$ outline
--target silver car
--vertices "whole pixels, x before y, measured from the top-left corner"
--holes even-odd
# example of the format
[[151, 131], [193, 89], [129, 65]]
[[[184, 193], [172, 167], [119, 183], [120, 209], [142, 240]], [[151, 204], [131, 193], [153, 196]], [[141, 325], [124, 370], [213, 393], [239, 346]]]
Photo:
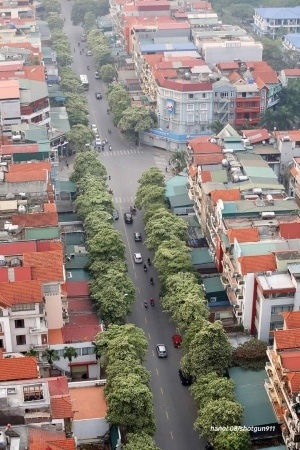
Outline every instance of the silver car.
[[160, 358], [166, 358], [167, 356], [167, 350], [165, 345], [163, 344], [158, 344], [156, 347], [157, 356]]

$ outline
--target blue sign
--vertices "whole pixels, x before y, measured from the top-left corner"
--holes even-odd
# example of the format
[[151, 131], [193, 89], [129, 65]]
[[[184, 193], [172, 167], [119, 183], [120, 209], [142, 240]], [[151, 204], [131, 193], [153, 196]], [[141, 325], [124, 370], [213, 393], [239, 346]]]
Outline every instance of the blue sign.
[[167, 99], [166, 102], [166, 108], [169, 114], [174, 114], [175, 108], [175, 101], [171, 99]]

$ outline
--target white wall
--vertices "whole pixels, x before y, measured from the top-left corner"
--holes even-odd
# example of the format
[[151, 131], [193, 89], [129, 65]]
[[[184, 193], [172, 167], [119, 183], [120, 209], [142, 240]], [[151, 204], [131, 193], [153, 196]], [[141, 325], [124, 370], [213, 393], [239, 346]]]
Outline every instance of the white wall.
[[251, 329], [252, 311], [253, 304], [254, 282], [254, 273], [250, 273], [244, 276], [245, 283], [244, 288], [244, 298], [243, 302], [244, 302], [242, 321], [245, 329]]
[[[29, 351], [32, 345], [42, 345], [41, 338], [41, 334], [30, 334], [30, 328], [37, 328], [42, 329], [46, 326], [42, 320], [41, 322], [41, 315], [39, 309], [39, 304], [35, 304], [35, 310], [11, 312], [10, 321], [10, 328], [12, 348], [12, 352], [24, 352]], [[17, 335], [26, 335], [26, 345], [17, 345], [16, 340]], [[15, 320], [24, 320], [24, 328], [15, 328]]]
[[47, 314], [47, 323], [48, 329], [60, 329], [63, 327], [64, 323], [63, 319], [62, 302], [59, 282], [58, 285], [58, 293], [44, 293], [45, 299], [45, 310]]
[[95, 419], [77, 420], [73, 420], [73, 430], [74, 436], [78, 441], [82, 441], [86, 440], [95, 439], [100, 436], [104, 436], [109, 429], [109, 425], [105, 418], [100, 419]]
[[[9, 316], [7, 315], [8, 316], [4, 316], [0, 317], [0, 321], [2, 332], [5, 335], [0, 337], [3, 341], [4, 348], [5, 348], [8, 353], [12, 352], [12, 341], [10, 325]], [[8, 310], [3, 310], [3, 314], [8, 314]]]
[[[69, 346], [73, 347], [77, 349], [79, 353], [77, 357], [72, 360], [72, 364], [81, 363], [96, 362], [96, 354], [81, 355], [80, 353], [82, 348], [93, 347], [92, 342], [80, 342], [78, 343], [71, 343], [67, 344], [63, 343], [49, 346], [50, 348], [59, 351], [60, 354], [62, 354], [65, 346]], [[96, 379], [100, 378], [100, 368], [99, 364], [92, 364], [88, 366], [89, 373], [88, 374], [89, 378], [96, 378]], [[61, 356], [60, 360], [55, 361], [55, 365], [61, 370], [66, 372], [70, 372], [69, 361]]]
[[268, 343], [269, 339], [271, 316], [271, 310], [273, 306], [280, 306], [289, 305], [293, 304], [294, 300], [293, 298], [288, 298], [282, 297], [275, 299], [261, 299], [259, 303], [259, 310], [258, 312], [259, 316], [259, 320], [256, 319], [255, 322], [257, 330], [257, 338], [263, 341]]

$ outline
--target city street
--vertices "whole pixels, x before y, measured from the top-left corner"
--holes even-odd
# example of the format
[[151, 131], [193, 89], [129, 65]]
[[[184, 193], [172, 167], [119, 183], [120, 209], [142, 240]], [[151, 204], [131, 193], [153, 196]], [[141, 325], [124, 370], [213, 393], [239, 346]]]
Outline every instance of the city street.
[[[205, 442], [198, 439], [198, 433], [193, 430], [193, 424], [196, 418], [196, 410], [187, 387], [181, 385], [178, 373], [180, 357], [180, 351], [172, 346], [172, 335], [176, 331], [174, 325], [170, 321], [168, 315], [164, 314], [159, 303], [159, 289], [157, 275], [152, 265], [145, 274], [142, 264], [134, 264], [132, 256], [134, 252], [141, 252], [144, 260], [152, 256], [145, 246], [143, 242], [134, 242], [133, 232], [141, 232], [145, 241], [145, 236], [141, 211], [137, 211], [133, 225], [125, 225], [123, 218], [124, 212], [129, 212], [129, 207], [134, 204], [134, 199], [137, 187], [137, 182], [142, 172], [153, 166], [157, 166], [164, 172], [170, 155], [163, 150], [136, 146], [125, 141], [112, 123], [111, 116], [107, 114], [107, 103], [105, 97], [106, 88], [102, 81], [94, 78], [94, 66], [92, 58], [79, 54], [78, 44], [82, 31], [81, 27], [73, 27], [70, 21], [71, 2], [62, 2], [62, 15], [66, 18], [65, 29], [71, 45], [71, 49], [75, 48], [73, 68], [77, 75], [82, 74], [88, 74], [90, 89], [84, 94], [87, 96], [90, 114], [90, 123], [97, 124], [101, 138], [107, 138], [113, 150], [108, 152], [108, 144], [105, 151], [99, 153], [101, 162], [105, 165], [110, 176], [109, 187], [113, 189], [115, 204], [120, 216], [115, 226], [122, 234], [126, 248], [126, 254], [128, 262], [129, 274], [137, 288], [137, 297], [130, 320], [145, 331], [149, 342], [149, 349], [145, 365], [151, 373], [151, 389], [153, 393], [157, 431], [155, 437], [155, 442], [161, 450], [201, 450], [205, 449]], [[165, 344], [168, 351], [168, 359], [159, 359], [156, 354], [155, 348], [157, 344]], [[104, 98], [99, 101], [95, 98], [95, 91], [100, 91]], [[152, 296], [155, 300], [155, 306], [151, 308], [149, 300]], [[146, 298], [149, 303], [148, 309], [144, 309], [143, 302]], [[150, 276], [154, 277], [155, 285], [150, 286]], [[107, 131], [108, 127], [113, 131], [110, 135]], [[81, 48], [87, 43], [81, 43]], [[68, 168], [71, 172], [72, 165]]]

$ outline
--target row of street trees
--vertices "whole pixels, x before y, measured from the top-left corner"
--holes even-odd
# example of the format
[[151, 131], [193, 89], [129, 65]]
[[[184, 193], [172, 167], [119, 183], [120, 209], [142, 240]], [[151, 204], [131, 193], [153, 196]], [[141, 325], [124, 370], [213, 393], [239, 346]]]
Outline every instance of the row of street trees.
[[132, 304], [135, 298], [135, 288], [127, 273], [125, 262], [125, 248], [119, 232], [112, 227], [113, 220], [112, 215], [114, 208], [112, 197], [108, 192], [106, 182], [107, 176], [105, 167], [101, 164], [95, 151], [87, 151], [83, 153], [78, 153], [75, 159], [74, 170], [71, 179], [77, 186], [77, 196], [75, 205], [78, 216], [83, 220], [87, 238], [87, 246], [89, 254], [89, 269], [93, 279], [90, 284], [91, 296], [95, 304], [98, 313], [104, 320], [106, 324], [115, 323], [122, 323], [124, 317], [130, 313]]
[[72, 129], [67, 137], [75, 151], [82, 151], [86, 150], [86, 144], [91, 144], [95, 136], [88, 126], [88, 110], [87, 103], [79, 77], [71, 70], [70, 66], [72, 62], [72, 52], [66, 35], [63, 31], [64, 22], [60, 14], [60, 3], [56, 0], [52, 2], [45, 0], [44, 3], [46, 17], [51, 31], [51, 44], [55, 50], [59, 69], [60, 82], [60, 86], [63, 91], [66, 98], [66, 108], [70, 124]]
[[144, 331], [131, 324], [121, 326], [115, 325], [109, 325], [108, 329], [103, 333], [99, 333], [96, 338], [96, 344], [98, 351], [101, 355], [101, 362], [105, 366], [107, 374], [107, 382], [104, 389], [108, 406], [107, 415], [107, 419], [109, 423], [119, 426], [126, 434], [127, 442], [123, 450], [159, 450], [155, 445], [153, 441], [153, 436], [155, 432], [155, 427], [153, 405], [153, 397], [149, 386], [150, 374], [142, 364], [145, 358], [147, 347], [147, 341]]
[[242, 417], [242, 407], [234, 399], [232, 382], [227, 380], [224, 376], [231, 363], [232, 355], [232, 349], [220, 321], [211, 324], [208, 320], [209, 312], [202, 288], [199, 283], [199, 278], [192, 265], [190, 255], [190, 251], [186, 245], [187, 233], [187, 227], [183, 219], [174, 216], [167, 208], [166, 204], [164, 178], [161, 172], [156, 168], [151, 168], [141, 176], [136, 196], [136, 204], [138, 208], [145, 210], [145, 227], [147, 235], [146, 244], [155, 251], [154, 264], [158, 271], [162, 289], [162, 304], [165, 311], [170, 313], [173, 320], [181, 330], [183, 337], [183, 345], [184, 355], [181, 362], [182, 371], [195, 379], [191, 392], [198, 406], [198, 415], [194, 427], [200, 430], [200, 434], [213, 441], [216, 450], [250, 450], [250, 438], [248, 432], [212, 431], [213, 427], [231, 427], [240, 425]]

